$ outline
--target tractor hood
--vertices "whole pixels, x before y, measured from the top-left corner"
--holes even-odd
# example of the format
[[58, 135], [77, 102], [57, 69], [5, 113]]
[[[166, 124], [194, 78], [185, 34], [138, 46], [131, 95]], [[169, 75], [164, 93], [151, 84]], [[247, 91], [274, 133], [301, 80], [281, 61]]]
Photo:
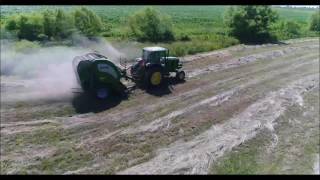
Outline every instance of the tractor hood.
[[170, 56], [171, 57], [167, 57], [168, 60], [179, 60], [179, 58]]

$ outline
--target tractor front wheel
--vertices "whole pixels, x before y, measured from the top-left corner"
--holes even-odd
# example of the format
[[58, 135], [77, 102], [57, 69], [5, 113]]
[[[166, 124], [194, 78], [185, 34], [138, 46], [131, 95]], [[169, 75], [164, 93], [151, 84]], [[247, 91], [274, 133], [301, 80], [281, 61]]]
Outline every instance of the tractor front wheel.
[[146, 82], [147, 87], [157, 87], [161, 85], [163, 81], [163, 74], [161, 68], [155, 67], [157, 68], [151, 68], [151, 69], [147, 71], [146, 76], [145, 82]]
[[179, 81], [183, 81], [185, 78], [185, 72], [184, 71], [180, 71], [176, 73], [176, 79]]

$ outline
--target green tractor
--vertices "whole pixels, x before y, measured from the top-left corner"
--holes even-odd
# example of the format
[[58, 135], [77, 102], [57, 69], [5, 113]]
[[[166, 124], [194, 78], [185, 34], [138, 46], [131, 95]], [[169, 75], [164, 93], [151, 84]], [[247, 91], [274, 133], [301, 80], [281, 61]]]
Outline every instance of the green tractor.
[[133, 80], [139, 83], [146, 85], [146, 87], [156, 87], [160, 86], [163, 82], [165, 78], [170, 76], [170, 73], [175, 73], [176, 80], [183, 81], [185, 78], [185, 73], [182, 69], [182, 64], [177, 57], [169, 57], [169, 50], [165, 48], [161, 47], [144, 47], [142, 53], [142, 57], [136, 59], [136, 63], [130, 67], [130, 72]]

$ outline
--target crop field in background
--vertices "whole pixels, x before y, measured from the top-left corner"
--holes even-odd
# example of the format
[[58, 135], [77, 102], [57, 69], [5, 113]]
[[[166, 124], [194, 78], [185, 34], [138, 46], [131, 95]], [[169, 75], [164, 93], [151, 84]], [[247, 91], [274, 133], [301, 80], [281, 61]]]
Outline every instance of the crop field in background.
[[[185, 6], [152, 6], [161, 12], [170, 16], [173, 23], [173, 29], [176, 39], [173, 43], [160, 43], [159, 45], [171, 49], [171, 55], [180, 56], [215, 50], [228, 47], [240, 43], [237, 39], [231, 37], [226, 34], [226, 28], [223, 23], [224, 12], [227, 10], [228, 6]], [[107, 30], [101, 33], [101, 35], [115, 46], [121, 44], [130, 45], [131, 47], [138, 48], [151, 45], [149, 42], [136, 42], [128, 36], [129, 29], [127, 21], [129, 16], [140, 10], [148, 6], [105, 6], [91, 5], [93, 6], [85, 6], [94, 11], [104, 21]], [[299, 24], [301, 28], [301, 34], [296, 37], [310, 37], [315, 35], [310, 33], [307, 29], [311, 15], [317, 10], [311, 9], [297, 9], [273, 7], [279, 14], [280, 20], [289, 21], [293, 21]], [[9, 16], [21, 13], [39, 12], [46, 9], [60, 8], [64, 10], [72, 10], [80, 6], [1, 6], [1, 18], [2, 20]], [[279, 40], [285, 40], [290, 38], [281, 36]], [[187, 37], [190, 41], [182, 41], [183, 37]], [[0, 23], [3, 24], [4, 20]]]
[[[223, 26], [222, 22], [223, 14], [227, 7], [228, 6], [220, 6], [215, 6], [153, 6], [162, 12], [171, 16], [176, 28], [179, 30], [184, 30], [186, 34], [192, 33], [196, 34], [201, 32], [203, 33], [213, 31], [218, 31]], [[126, 18], [131, 15], [135, 12], [146, 7], [147, 6], [85, 6], [93, 10], [106, 22], [110, 24], [110, 26], [114, 28], [113, 31], [119, 31], [124, 25]], [[273, 7], [279, 14], [280, 18], [286, 20], [290, 20], [297, 21], [301, 23], [307, 23], [311, 16], [316, 10], [312, 9], [303, 9], [281, 8]], [[38, 11], [47, 8], [56, 8], [71, 9], [78, 6], [1, 6], [1, 18], [5, 18], [6, 16], [18, 13]]]
[[[196, 6], [156, 6], [159, 10], [168, 14], [173, 17], [176, 22], [183, 23], [183, 21], [192, 22], [198, 23], [198, 19], [203, 22], [210, 21], [219, 21], [223, 12], [224, 12], [227, 6], [222, 6], [218, 5], [214, 6]], [[90, 6], [86, 6], [94, 11], [103, 17], [113, 22], [118, 22], [119, 19], [130, 15], [137, 10], [142, 9], [147, 6], [103, 6], [94, 5]], [[280, 17], [289, 20], [307, 21], [310, 17], [316, 10], [312, 9], [300, 9], [284, 8], [280, 8], [274, 7], [275, 11], [276, 9], [280, 15]], [[80, 7], [78, 6], [2, 6], [1, 11], [1, 16], [4, 17], [8, 15], [23, 12], [31, 12], [36, 11], [47, 8], [59, 8], [70, 9], [74, 7]]]

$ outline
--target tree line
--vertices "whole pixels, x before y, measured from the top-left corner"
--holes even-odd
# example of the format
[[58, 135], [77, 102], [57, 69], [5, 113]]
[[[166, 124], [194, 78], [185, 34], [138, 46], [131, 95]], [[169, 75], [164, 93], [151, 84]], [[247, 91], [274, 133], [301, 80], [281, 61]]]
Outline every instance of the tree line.
[[[101, 35], [101, 33], [109, 31], [105, 22], [97, 15], [92, 11], [84, 7], [82, 7], [67, 13], [61, 9], [53, 10], [46, 10], [40, 13], [22, 14], [12, 16], [6, 19], [2, 26], [10, 34], [20, 39], [24, 39], [32, 41], [42, 41], [63, 40], [71, 36], [75, 33], [81, 34], [90, 38]], [[223, 18], [223, 25], [226, 30], [228, 36], [234, 37], [243, 43], [260, 43], [274, 41], [281, 39], [297, 38], [303, 35], [308, 36], [308, 32], [303, 32], [301, 25], [293, 21], [286, 21], [279, 19], [279, 15], [269, 6], [251, 6], [242, 6], [230, 7], [226, 12]], [[174, 29], [172, 19], [168, 16], [151, 7], [149, 7], [135, 13], [129, 17], [127, 25], [129, 30], [127, 33], [128, 37], [132, 37], [139, 41], [162, 42], [171, 42], [177, 39]], [[310, 19], [309, 26], [307, 30], [315, 34], [319, 34], [320, 29], [319, 20], [319, 13], [314, 13]], [[189, 35], [184, 35], [181, 40], [190, 41]], [[6, 33], [2, 33], [2, 36], [6, 36]]]
[[24, 39], [32, 41], [63, 40], [69, 37], [74, 33], [78, 33], [88, 37], [93, 37], [99, 35], [104, 29], [104, 25], [100, 17], [90, 10], [86, 8], [82, 7], [83, 8], [78, 8], [71, 12], [67, 13], [61, 9], [51, 10], [46, 10], [40, 13], [20, 14], [11, 16], [5, 21], [4, 25], [4, 29], [8, 31], [8, 33], [2, 35], [13, 36], [19, 39]]
[[250, 43], [260, 43], [276, 41], [280, 39], [284, 39], [297, 38], [303, 35], [307, 36], [315, 32], [315, 34], [319, 35], [320, 28], [319, 27], [319, 13], [317, 12], [311, 16], [308, 29], [305, 30], [312, 32], [303, 32], [301, 25], [294, 21], [287, 21], [279, 19], [279, 15], [276, 11], [272, 10], [270, 6], [264, 6], [260, 5], [256, 6], [251, 5], [249, 6], [244, 6], [230, 7], [227, 11], [224, 17], [224, 21], [227, 31], [230, 35], [235, 37], [241, 41], [239, 42]]

